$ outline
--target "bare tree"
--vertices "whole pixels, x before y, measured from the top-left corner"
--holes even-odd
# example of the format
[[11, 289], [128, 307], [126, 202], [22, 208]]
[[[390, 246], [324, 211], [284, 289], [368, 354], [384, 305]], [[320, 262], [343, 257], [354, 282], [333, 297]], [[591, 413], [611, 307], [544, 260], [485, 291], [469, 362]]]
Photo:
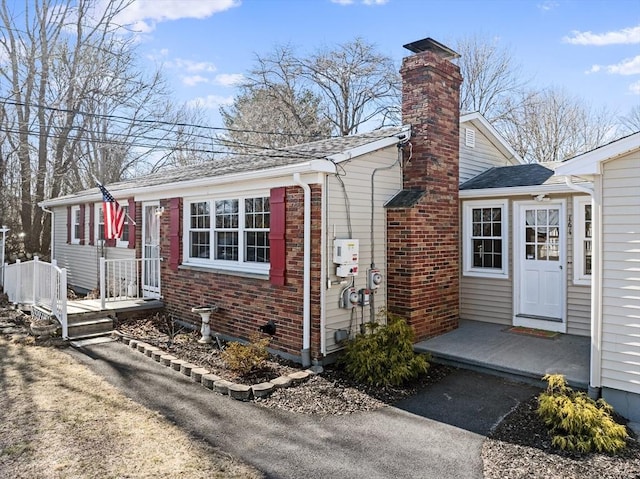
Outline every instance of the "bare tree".
[[623, 135], [634, 133], [640, 131], [640, 105], [636, 105], [632, 107], [628, 114], [619, 118], [620, 124], [620, 134]]
[[512, 108], [517, 107], [515, 99], [524, 100], [523, 93], [525, 87], [528, 82], [522, 78], [521, 68], [514, 60], [511, 51], [507, 48], [501, 48], [496, 40], [491, 40], [485, 37], [476, 35], [462, 38], [457, 42], [456, 49], [460, 56], [458, 63], [463, 79], [460, 97], [460, 107], [462, 112], [479, 112], [491, 122], [499, 121], [508, 116]]
[[579, 99], [568, 95], [565, 91], [555, 88], [532, 93], [525, 93], [524, 98], [516, 101], [517, 107], [511, 108], [509, 114], [500, 124], [501, 132], [518, 153], [529, 162], [548, 162], [561, 161], [594, 148], [612, 139], [613, 123], [611, 114], [606, 110], [595, 111]]
[[[121, 179], [139, 161], [149, 156], [153, 147], [171, 137], [171, 130], [160, 136], [154, 130], [153, 120], [167, 120], [167, 91], [160, 74], [145, 75], [137, 68], [135, 50], [136, 42], [130, 32], [116, 22], [116, 16], [131, 5], [132, 0], [64, 0], [55, 3], [47, 0], [25, 0], [18, 2], [3, 0], [0, 6], [0, 22], [3, 33], [0, 37], [0, 58], [5, 59], [0, 67], [1, 128], [5, 136], [5, 150], [10, 152], [10, 164], [16, 168], [20, 189], [12, 193], [19, 198], [18, 212], [20, 229], [25, 232], [25, 247], [29, 252], [46, 251], [49, 246], [50, 215], [44, 215], [37, 204], [44, 199], [89, 186], [92, 172], [105, 182]], [[140, 146], [140, 138], [149, 140]]]
[[[232, 108], [221, 110], [227, 127], [264, 131], [268, 112], [274, 112], [277, 122], [276, 129], [280, 139], [270, 142], [283, 143], [284, 133], [326, 136], [330, 133], [343, 136], [355, 133], [365, 124], [372, 128], [399, 121], [400, 89], [400, 79], [396, 67], [390, 58], [377, 52], [375, 46], [358, 38], [331, 49], [325, 48], [306, 56], [297, 55], [291, 46], [278, 47], [270, 54], [256, 57], [256, 65], [249, 73], [241, 95]], [[266, 137], [258, 138], [254, 137], [254, 141], [266, 141]], [[253, 104], [258, 105], [257, 109], [251, 108]], [[270, 133], [274, 128], [266, 128]]]

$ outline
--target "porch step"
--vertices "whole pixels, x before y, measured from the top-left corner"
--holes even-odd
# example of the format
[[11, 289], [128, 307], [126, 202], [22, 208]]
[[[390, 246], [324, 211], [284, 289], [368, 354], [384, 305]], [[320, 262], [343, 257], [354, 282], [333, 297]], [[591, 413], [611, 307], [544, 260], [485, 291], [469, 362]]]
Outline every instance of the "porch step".
[[81, 321], [68, 322], [68, 333], [69, 339], [73, 340], [83, 338], [103, 336], [112, 333], [113, 329], [113, 319], [104, 317], [97, 319], [92, 319]]

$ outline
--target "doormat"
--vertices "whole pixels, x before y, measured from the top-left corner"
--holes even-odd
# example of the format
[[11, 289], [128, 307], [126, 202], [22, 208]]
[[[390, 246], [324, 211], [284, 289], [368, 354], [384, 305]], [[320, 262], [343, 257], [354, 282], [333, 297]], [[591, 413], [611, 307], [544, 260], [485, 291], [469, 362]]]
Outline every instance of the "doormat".
[[511, 333], [527, 335], [547, 339], [552, 339], [558, 336], [560, 334], [557, 332], [550, 331], [538, 329], [519, 326], [515, 326], [507, 329], [506, 331]]

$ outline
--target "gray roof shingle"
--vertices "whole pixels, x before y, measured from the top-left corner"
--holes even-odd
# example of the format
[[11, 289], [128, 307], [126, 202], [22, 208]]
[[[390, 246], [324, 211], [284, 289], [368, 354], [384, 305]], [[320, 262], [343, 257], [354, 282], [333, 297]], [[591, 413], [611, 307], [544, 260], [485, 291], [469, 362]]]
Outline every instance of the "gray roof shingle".
[[[115, 197], [119, 191], [127, 189], [151, 187], [165, 184], [173, 184], [197, 179], [221, 177], [230, 174], [263, 170], [280, 167], [306, 163], [312, 160], [322, 159], [360, 147], [379, 140], [396, 136], [407, 129], [407, 125], [383, 128], [361, 134], [325, 139], [279, 149], [261, 150], [253, 154], [237, 155], [184, 167], [177, 168], [146, 175], [115, 183], [104, 184]], [[98, 188], [92, 188], [71, 195], [67, 195], [55, 199], [74, 198], [98, 194]]]
[[549, 182], [553, 175], [554, 171], [539, 164], [525, 164], [523, 165], [517, 165], [501, 167], [494, 167], [467, 181], [460, 186], [460, 190], [468, 190], [494, 188], [500, 188], [526, 186], [535, 186], [544, 184]]

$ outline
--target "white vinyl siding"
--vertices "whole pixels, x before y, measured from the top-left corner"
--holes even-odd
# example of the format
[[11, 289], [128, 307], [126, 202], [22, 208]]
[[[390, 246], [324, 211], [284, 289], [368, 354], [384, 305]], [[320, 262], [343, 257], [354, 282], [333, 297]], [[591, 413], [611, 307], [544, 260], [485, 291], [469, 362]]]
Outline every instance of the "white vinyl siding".
[[640, 183], [640, 152], [636, 152], [603, 164], [602, 184], [602, 386], [633, 393], [640, 394]]
[[[338, 169], [347, 190], [353, 239], [359, 239], [359, 274], [354, 278], [356, 290], [367, 287], [367, 271], [372, 260], [371, 251], [371, 175], [374, 169], [391, 165], [397, 160], [397, 149], [393, 146], [350, 161], [341, 163]], [[326, 309], [325, 322], [325, 338], [327, 355], [343, 347], [335, 342], [334, 335], [336, 330], [351, 330], [352, 335], [356, 333], [362, 320], [362, 311], [359, 306], [353, 311], [339, 307], [340, 292], [347, 284], [334, 284], [341, 279], [335, 275], [336, 266], [333, 262], [333, 246], [334, 232], [336, 238], [349, 238], [344, 192], [337, 178], [328, 175], [326, 197], [327, 227], [326, 236], [325, 263], [328, 273], [328, 280], [334, 282], [330, 289], [326, 289], [325, 305]], [[382, 206], [402, 188], [400, 170], [397, 166], [392, 169], [378, 171], [375, 176], [375, 196], [374, 231], [375, 253], [373, 259], [383, 278], [382, 284], [373, 296], [376, 310], [386, 306], [386, 211]], [[364, 307], [364, 321], [369, 321], [369, 306]]]
[[[513, 320], [513, 279], [512, 275], [513, 267], [513, 245], [510, 240], [513, 236], [513, 221], [509, 221], [508, 237], [508, 253], [509, 261], [507, 270], [509, 277], [505, 279], [496, 279], [461, 275], [460, 286], [460, 319], [475, 320], [506, 325], [511, 325]], [[569, 268], [567, 282], [567, 334], [590, 336], [591, 298], [590, 286], [572, 284], [571, 275], [572, 241], [567, 241], [567, 256]], [[511, 198], [508, 214], [509, 219], [513, 219], [513, 201], [526, 200], [531, 198], [520, 196]], [[572, 202], [568, 201], [569, 209]]]
[[67, 244], [67, 212], [66, 207], [58, 207], [54, 209], [54, 222], [52, 226], [54, 230], [52, 253], [53, 258], [57, 260], [59, 267], [67, 268], [67, 282], [70, 287], [90, 291], [99, 287], [98, 273], [99, 269], [99, 258], [102, 253], [109, 259], [122, 259], [135, 258], [135, 250], [126, 248], [104, 248], [99, 244], [89, 245], [89, 216], [88, 208], [93, 206], [87, 206], [83, 223], [85, 234], [85, 245]]
[[[460, 146], [459, 180], [460, 184], [476, 176], [493, 167], [498, 167], [520, 164], [514, 160], [506, 158], [488, 139], [482, 132], [472, 127], [461, 127]], [[469, 128], [475, 130], [473, 147], [467, 146], [466, 141], [467, 140], [466, 131]]]

